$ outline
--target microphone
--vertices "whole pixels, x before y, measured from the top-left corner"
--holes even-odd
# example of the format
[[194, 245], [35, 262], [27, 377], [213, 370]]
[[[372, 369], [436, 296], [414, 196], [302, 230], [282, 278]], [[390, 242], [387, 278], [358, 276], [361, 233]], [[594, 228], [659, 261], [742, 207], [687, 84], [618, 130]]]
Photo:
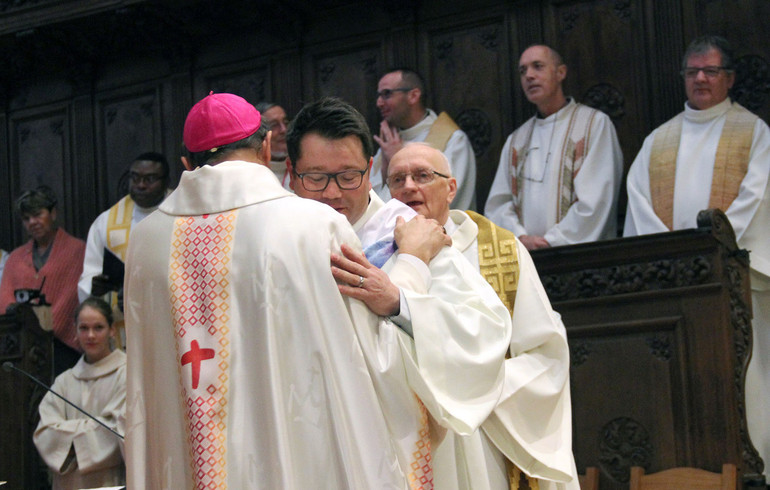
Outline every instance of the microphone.
[[5, 361], [2, 365], [4, 371], [9, 372], [14, 370], [24, 375], [42, 387], [85, 415], [96, 422], [122, 440], [125, 438], [97, 418], [75, 404], [63, 396], [53, 390], [44, 383], [24, 370], [15, 366], [11, 361]]

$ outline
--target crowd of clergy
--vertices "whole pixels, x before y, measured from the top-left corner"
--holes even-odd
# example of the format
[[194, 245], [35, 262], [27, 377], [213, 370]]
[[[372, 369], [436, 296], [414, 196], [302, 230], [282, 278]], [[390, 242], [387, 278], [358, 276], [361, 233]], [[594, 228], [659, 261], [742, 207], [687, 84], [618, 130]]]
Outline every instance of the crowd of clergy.
[[559, 53], [546, 45], [533, 45], [522, 52], [518, 65], [522, 90], [536, 112], [506, 139], [486, 203], [477, 211], [475, 154], [469, 137], [447, 113], [426, 108], [426, 85], [419, 73], [403, 67], [388, 71], [379, 79], [376, 102], [383, 121], [373, 137], [362, 115], [343, 100], [329, 97], [306, 104], [292, 120], [278, 103], [245, 100], [233, 94], [211, 94], [192, 107], [184, 127], [185, 171], [176, 190], [169, 189], [169, 163], [161, 153], [141, 153], [128, 166], [128, 193], [94, 220], [84, 243], [57, 225], [57, 198], [47, 185], [25, 191], [15, 205], [30, 240], [10, 253], [0, 250], [0, 312], [23, 300], [17, 290], [35, 291], [30, 301], [51, 304], [56, 379], [52, 388], [125, 437], [124, 441], [50, 393], [41, 401], [34, 441], [57, 490], [127, 484], [132, 488], [306, 488], [367, 488], [480, 489], [528, 488], [579, 489], [572, 447], [568, 348], [565, 327], [549, 301], [529, 253], [536, 249], [696, 227], [697, 212], [707, 208], [722, 209], [732, 225], [739, 246], [750, 251], [754, 346], [746, 378], [746, 409], [750, 438], [766, 462], [770, 453], [770, 287], [770, 130], [765, 122], [729, 97], [736, 76], [732, 48], [721, 36], [694, 39], [684, 54], [681, 71], [687, 100], [681, 113], [651, 132], [627, 172], [625, 223], [618, 223], [618, 206], [624, 162], [615, 129], [609, 116], [564, 94], [562, 84], [569, 72]]

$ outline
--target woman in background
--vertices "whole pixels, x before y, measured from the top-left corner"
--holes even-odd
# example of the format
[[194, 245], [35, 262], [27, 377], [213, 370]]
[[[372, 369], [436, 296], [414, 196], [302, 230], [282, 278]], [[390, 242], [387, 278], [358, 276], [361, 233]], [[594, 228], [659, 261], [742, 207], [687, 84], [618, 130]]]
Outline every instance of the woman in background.
[[[60, 489], [64, 490], [119, 485], [125, 484], [125, 468], [121, 451], [121, 441], [117, 436], [49, 392], [41, 402], [39, 409], [40, 421], [33, 437], [39, 453], [52, 472], [54, 490]], [[84, 353], [76, 365], [56, 378], [52, 389], [114, 429], [124, 417], [126, 396], [125, 383], [126, 356], [120, 349], [113, 350], [112, 343], [116, 334], [109, 305], [101, 299], [92, 297], [85, 300], [76, 310], [76, 326], [78, 342]]]

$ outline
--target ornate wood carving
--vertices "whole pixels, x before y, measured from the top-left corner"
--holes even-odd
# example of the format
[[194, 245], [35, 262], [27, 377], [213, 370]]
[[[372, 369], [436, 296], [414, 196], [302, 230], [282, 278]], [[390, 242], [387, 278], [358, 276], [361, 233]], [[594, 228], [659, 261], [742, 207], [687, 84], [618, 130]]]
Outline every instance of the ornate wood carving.
[[602, 430], [601, 450], [599, 461], [603, 471], [615, 481], [624, 483], [629, 481], [631, 466], [640, 466], [649, 468], [654, 450], [650, 440], [649, 432], [640, 422], [627, 417], [619, 417], [607, 423]]
[[[535, 251], [531, 253], [555, 310], [560, 312], [567, 328], [572, 366], [571, 374], [574, 430], [581, 435], [574, 444], [579, 468], [599, 463], [603, 470], [601, 487], [616, 490], [624, 488], [630, 466], [636, 464], [655, 471], [672, 466], [701, 466], [717, 471], [726, 460], [737, 463], [745, 473], [761, 473], [763, 464], [746, 430], [744, 374], [751, 345], [751, 334], [747, 253], [737, 247], [734, 233], [724, 213], [712, 209], [699, 214], [697, 229]], [[649, 432], [649, 446], [629, 442], [641, 437], [641, 427]], [[712, 379], [715, 390], [703, 390], [699, 379]], [[629, 440], [613, 449], [618, 437], [608, 437], [624, 432]], [[592, 442], [590, 434], [598, 434], [602, 439], [601, 448]], [[624, 416], [636, 423], [611, 425]], [[694, 426], [709, 427], [706, 431], [687, 430]], [[629, 460], [643, 454], [645, 461]]]
[[454, 118], [456, 122], [468, 136], [471, 142], [476, 157], [480, 157], [488, 148], [490, 144], [492, 136], [492, 125], [488, 116], [483, 110], [470, 108], [463, 111]]
[[581, 102], [587, 105], [603, 112], [615, 121], [621, 118], [625, 115], [625, 99], [620, 91], [615, 87], [607, 83], [601, 83], [593, 86], [582, 96]]
[[753, 111], [757, 111], [765, 105], [770, 94], [770, 66], [766, 60], [760, 56], [756, 55], [747, 55], [739, 58], [736, 62], [736, 81], [734, 86], [731, 91], [732, 97], [745, 107]]

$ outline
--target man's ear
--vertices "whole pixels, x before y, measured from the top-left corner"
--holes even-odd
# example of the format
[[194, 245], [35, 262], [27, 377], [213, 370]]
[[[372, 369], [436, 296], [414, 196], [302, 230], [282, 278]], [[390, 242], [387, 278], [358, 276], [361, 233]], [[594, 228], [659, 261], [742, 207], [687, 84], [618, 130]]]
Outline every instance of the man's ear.
[[184, 156], [181, 156], [181, 161], [186, 170], [194, 170], [194, 168], [188, 158]]
[[290, 179], [289, 184], [290, 189], [293, 191], [295, 190], [296, 181], [297, 177], [295, 172], [293, 170], [293, 165], [289, 157], [287, 157], [285, 161], [285, 162]]
[[408, 101], [410, 105], [413, 105], [418, 104], [421, 98], [422, 94], [421, 90], [418, 88], [413, 88], [407, 95]]
[[567, 66], [564, 64], [557, 66], [557, 74], [560, 84], [566, 78], [567, 72]]
[[451, 204], [455, 197], [457, 193], [457, 183], [456, 178], [452, 177], [448, 180], [449, 188], [450, 188], [447, 199], [449, 205], [451, 206]]
[[271, 144], [272, 130], [268, 131], [266, 136], [262, 143], [261, 151], [260, 151], [258, 156], [261, 158], [264, 165], [269, 165], [271, 158]]

